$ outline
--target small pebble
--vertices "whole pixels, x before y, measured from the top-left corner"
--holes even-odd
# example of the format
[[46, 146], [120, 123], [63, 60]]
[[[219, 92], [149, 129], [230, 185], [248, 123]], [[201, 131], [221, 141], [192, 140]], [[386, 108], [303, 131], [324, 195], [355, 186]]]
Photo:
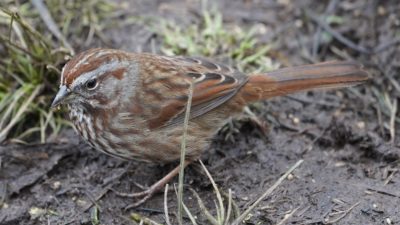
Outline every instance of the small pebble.
[[77, 205], [82, 206], [86, 206], [87, 202], [83, 200], [79, 199], [76, 201]]
[[29, 212], [31, 219], [35, 219], [45, 214], [46, 212], [46, 210], [41, 208], [35, 207], [31, 207], [33, 208], [30, 208]]
[[60, 181], [56, 181], [52, 183], [51, 188], [54, 190], [58, 190], [61, 186], [61, 182]]
[[297, 28], [301, 28], [303, 25], [303, 21], [298, 19], [298, 20], [295, 21], [295, 25]]
[[377, 12], [378, 10], [378, 14], [381, 16], [384, 16], [386, 14], [386, 10], [383, 6], [379, 6]]
[[346, 165], [346, 163], [342, 161], [337, 162], [335, 163], [335, 167], [342, 167]]
[[357, 123], [358, 128], [363, 129], [365, 128], [365, 122], [361, 121]]
[[9, 207], [9, 205], [7, 203], [3, 203], [1, 207], [4, 209], [10, 208]]

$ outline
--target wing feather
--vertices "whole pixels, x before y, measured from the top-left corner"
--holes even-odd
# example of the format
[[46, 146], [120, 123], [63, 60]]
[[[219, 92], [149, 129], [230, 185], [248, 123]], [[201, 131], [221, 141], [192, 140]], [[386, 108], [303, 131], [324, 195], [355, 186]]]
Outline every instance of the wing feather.
[[[173, 58], [176, 64], [182, 68], [181, 72], [176, 75], [185, 79], [188, 87], [177, 96], [164, 102], [160, 108], [161, 110], [149, 120], [149, 127], [152, 129], [163, 128], [183, 124], [190, 86], [190, 82], [194, 82], [193, 88], [192, 106], [190, 116], [191, 119], [198, 117], [221, 105], [233, 97], [248, 80], [247, 76], [224, 65], [215, 63], [205, 59], [197, 58]], [[170, 80], [165, 82], [172, 82], [176, 79], [168, 79]], [[169, 86], [174, 86], [174, 84], [169, 84]]]

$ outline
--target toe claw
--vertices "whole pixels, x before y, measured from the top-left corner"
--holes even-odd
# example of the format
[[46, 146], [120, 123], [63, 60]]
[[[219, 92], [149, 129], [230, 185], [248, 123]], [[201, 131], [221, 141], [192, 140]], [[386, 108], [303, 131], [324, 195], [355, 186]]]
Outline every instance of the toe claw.
[[135, 198], [144, 196], [149, 194], [149, 189], [141, 192], [131, 193], [126, 193], [120, 192], [114, 189], [111, 189], [115, 194], [121, 197]]
[[147, 193], [149, 194], [143, 197], [143, 198], [136, 202], [132, 204], [130, 204], [123, 209], [126, 211], [130, 209], [135, 208], [139, 206], [145, 202], [150, 198], [152, 197], [154, 193]]

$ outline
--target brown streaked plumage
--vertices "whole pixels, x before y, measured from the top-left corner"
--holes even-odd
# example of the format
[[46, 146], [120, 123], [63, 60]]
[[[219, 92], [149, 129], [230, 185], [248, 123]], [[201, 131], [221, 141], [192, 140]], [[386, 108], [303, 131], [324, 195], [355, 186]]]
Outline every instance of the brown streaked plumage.
[[[236, 70], [206, 59], [190, 57], [169, 57], [144, 53], [131, 53], [110, 49], [92, 49], [77, 55], [67, 63], [62, 72], [60, 90], [53, 103], [53, 107], [63, 103], [68, 106], [71, 120], [83, 138], [95, 148], [107, 154], [121, 158], [160, 163], [176, 161], [180, 156], [180, 144], [183, 131], [183, 123], [190, 85], [193, 81], [194, 86], [187, 140], [187, 158], [189, 162], [196, 160], [207, 147], [212, 136], [224, 123], [227, 118], [237, 115], [249, 103], [299, 91], [322, 88], [338, 88], [358, 84], [368, 79], [368, 75], [359, 64], [351, 62], [340, 62], [336, 61], [282, 69], [270, 72], [248, 76]], [[174, 170], [162, 180], [154, 185], [147, 191], [133, 195], [145, 197], [139, 203], [144, 201], [176, 174], [178, 170]]]

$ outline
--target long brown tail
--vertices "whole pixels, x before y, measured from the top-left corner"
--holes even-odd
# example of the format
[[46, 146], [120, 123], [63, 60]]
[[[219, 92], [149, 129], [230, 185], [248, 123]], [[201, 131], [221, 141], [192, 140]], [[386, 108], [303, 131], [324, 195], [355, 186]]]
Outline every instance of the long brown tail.
[[362, 69], [362, 65], [352, 62], [331, 61], [322, 63], [308, 65], [281, 69], [263, 74], [251, 76], [248, 81], [239, 92], [238, 95], [244, 100], [248, 102], [266, 99], [271, 97], [284, 95], [305, 90], [327, 88], [338, 88], [351, 86], [362, 83], [368, 79], [368, 73]]

